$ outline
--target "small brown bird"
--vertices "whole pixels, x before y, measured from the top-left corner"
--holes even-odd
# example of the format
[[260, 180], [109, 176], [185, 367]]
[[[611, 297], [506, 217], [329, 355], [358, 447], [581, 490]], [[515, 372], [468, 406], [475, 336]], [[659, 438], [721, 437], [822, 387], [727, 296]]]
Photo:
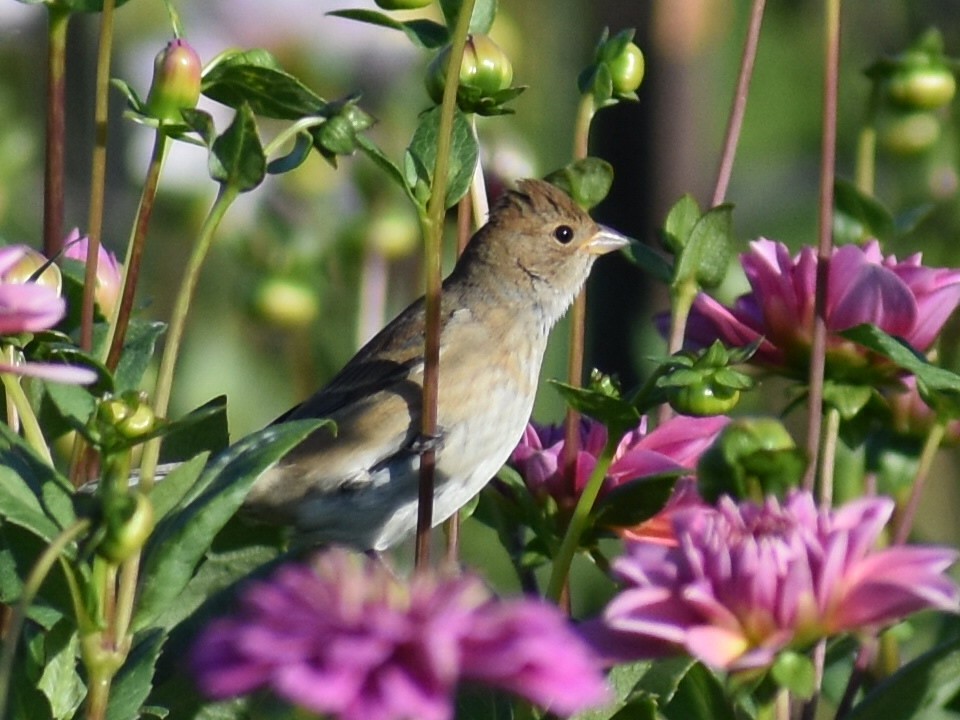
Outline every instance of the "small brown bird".
[[[561, 190], [543, 181], [523, 180], [496, 204], [486, 225], [474, 235], [442, 288], [438, 415], [438, 435], [427, 442], [437, 451], [433, 521], [439, 525], [472, 498], [508, 459], [530, 417], [549, 331], [565, 312], [586, 279], [596, 257], [627, 245], [627, 238], [597, 224]], [[324, 427], [312, 434], [255, 483], [244, 506], [248, 514], [268, 522], [293, 525], [299, 539], [312, 543], [341, 543], [363, 550], [383, 550], [407, 536], [416, 527], [420, 457], [425, 445], [421, 433], [421, 398], [424, 368], [425, 305], [423, 297], [412, 304], [361, 349], [326, 386], [280, 419], [329, 418], [336, 422], [336, 432]]]

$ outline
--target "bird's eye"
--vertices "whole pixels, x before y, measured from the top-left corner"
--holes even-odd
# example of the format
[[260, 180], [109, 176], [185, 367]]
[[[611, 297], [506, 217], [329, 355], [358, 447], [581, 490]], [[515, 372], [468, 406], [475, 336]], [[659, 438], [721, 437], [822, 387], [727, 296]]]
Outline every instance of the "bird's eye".
[[567, 244], [574, 238], [574, 231], [569, 225], [559, 225], [554, 231], [553, 235], [556, 240], [563, 244]]

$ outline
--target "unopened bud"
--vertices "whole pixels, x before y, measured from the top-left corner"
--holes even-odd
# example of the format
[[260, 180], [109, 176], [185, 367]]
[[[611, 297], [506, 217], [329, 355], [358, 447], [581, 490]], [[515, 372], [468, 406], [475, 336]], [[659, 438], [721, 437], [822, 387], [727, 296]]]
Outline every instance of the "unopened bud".
[[178, 38], [172, 41], [156, 56], [153, 79], [146, 104], [146, 109], [150, 115], [163, 121], [182, 122], [181, 110], [195, 108], [200, 95], [201, 73], [201, 60], [192, 47], [183, 40]]

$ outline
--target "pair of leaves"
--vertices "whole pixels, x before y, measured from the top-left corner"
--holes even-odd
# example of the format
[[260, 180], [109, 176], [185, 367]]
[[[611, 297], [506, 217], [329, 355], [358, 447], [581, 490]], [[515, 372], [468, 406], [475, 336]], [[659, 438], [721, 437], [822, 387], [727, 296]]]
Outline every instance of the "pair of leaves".
[[[370, 10], [350, 9], [330, 12], [329, 15], [353, 20], [404, 32], [414, 45], [422, 49], [438, 49], [450, 41], [450, 28], [454, 28], [462, 3], [458, 0], [441, 0], [440, 5], [444, 17], [445, 25], [426, 19], [415, 19], [407, 21], [399, 21], [385, 13]], [[497, 10], [497, 0], [476, 0], [473, 10], [469, 27], [469, 33], [487, 34], [492, 26]]]
[[859, 190], [856, 185], [839, 177], [834, 183], [834, 206], [833, 227], [835, 240], [838, 244], [851, 243], [861, 243], [874, 237], [884, 242], [909, 234], [933, 209], [932, 204], [924, 204], [896, 216], [875, 198]]
[[693, 196], [685, 195], [671, 209], [666, 219], [663, 235], [664, 244], [677, 256], [672, 279], [674, 287], [692, 283], [705, 288], [714, 288], [722, 282], [733, 255], [732, 204], [721, 204], [702, 213]]

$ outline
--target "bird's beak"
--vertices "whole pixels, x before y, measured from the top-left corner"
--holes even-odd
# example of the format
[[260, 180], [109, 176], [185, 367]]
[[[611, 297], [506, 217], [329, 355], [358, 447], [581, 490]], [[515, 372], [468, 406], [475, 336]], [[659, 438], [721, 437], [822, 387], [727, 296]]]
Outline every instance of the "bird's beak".
[[602, 255], [627, 246], [631, 242], [628, 237], [606, 226], [600, 225], [599, 231], [584, 244], [581, 249], [590, 254], [597, 255]]

